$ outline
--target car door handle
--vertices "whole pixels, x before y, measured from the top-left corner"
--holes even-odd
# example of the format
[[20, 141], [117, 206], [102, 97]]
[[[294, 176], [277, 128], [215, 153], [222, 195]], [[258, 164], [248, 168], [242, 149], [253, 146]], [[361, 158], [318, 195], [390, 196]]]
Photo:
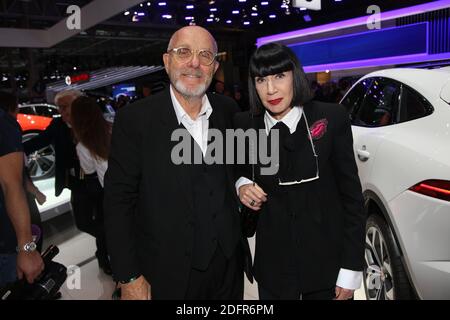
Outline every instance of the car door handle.
[[369, 152], [365, 150], [357, 149], [357, 154], [360, 161], [365, 162], [370, 158], [370, 154]]

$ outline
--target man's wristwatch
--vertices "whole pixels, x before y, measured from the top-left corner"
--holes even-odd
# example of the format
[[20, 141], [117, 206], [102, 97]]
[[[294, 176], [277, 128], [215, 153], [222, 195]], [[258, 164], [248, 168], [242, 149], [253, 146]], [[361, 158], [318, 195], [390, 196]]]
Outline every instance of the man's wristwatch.
[[21, 252], [21, 251], [29, 253], [35, 251], [37, 248], [36, 242], [32, 241], [23, 245], [23, 247], [17, 247], [17, 252]]

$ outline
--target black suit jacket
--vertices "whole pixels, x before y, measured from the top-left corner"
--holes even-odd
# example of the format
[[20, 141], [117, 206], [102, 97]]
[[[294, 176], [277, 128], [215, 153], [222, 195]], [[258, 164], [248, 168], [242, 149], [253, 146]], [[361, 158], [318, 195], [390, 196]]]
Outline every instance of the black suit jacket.
[[74, 144], [70, 129], [61, 118], [55, 118], [46, 129], [37, 136], [25, 142], [24, 143], [24, 150], [27, 155], [35, 151], [48, 146], [52, 144], [55, 149], [55, 195], [59, 196], [65, 187], [69, 187], [68, 182], [68, 169], [73, 168], [78, 171], [79, 167], [79, 164], [77, 160], [76, 153], [75, 144]]
[[[195, 230], [192, 226], [193, 215], [192, 190], [188, 165], [173, 165], [171, 158], [171, 150], [179, 142], [171, 140], [172, 131], [180, 127], [172, 104], [169, 89], [158, 94], [144, 99], [122, 109], [116, 117], [113, 129], [111, 151], [105, 179], [105, 225], [108, 248], [115, 277], [120, 280], [127, 280], [142, 273], [152, 286], [152, 295], [157, 298], [183, 299], [186, 291], [191, 265], [194, 235]], [[227, 97], [216, 95], [208, 95], [213, 111], [209, 119], [223, 132], [228, 128], [232, 128], [232, 118], [237, 109], [235, 102]], [[228, 212], [231, 216], [232, 225], [226, 233], [235, 244], [242, 240], [238, 211], [238, 200], [234, 187], [234, 174], [232, 166], [227, 166], [227, 185], [232, 203], [233, 212]]]
[[[280, 172], [273, 176], [263, 178], [259, 174], [259, 165], [256, 166], [256, 181], [268, 194], [268, 199], [261, 209], [257, 228], [254, 271], [257, 282], [281, 297], [287, 281], [297, 279], [300, 292], [306, 293], [331, 288], [336, 284], [338, 273], [341, 268], [362, 272], [364, 263], [364, 239], [366, 215], [363, 208], [363, 198], [354, 155], [350, 121], [347, 113], [341, 105], [316, 102], [310, 102], [304, 105], [304, 112], [311, 128], [317, 121], [326, 119], [327, 123], [326, 130], [323, 135], [314, 141], [319, 163], [319, 180], [293, 186], [278, 186], [278, 179]], [[290, 153], [298, 159], [294, 182], [310, 178], [316, 175], [316, 167], [303, 116], [295, 133], [283, 142]], [[235, 126], [244, 129], [255, 127], [259, 129], [265, 129], [264, 114], [256, 115], [252, 121], [248, 112], [235, 114]], [[250, 167], [240, 165], [237, 178], [243, 176], [251, 179]]]

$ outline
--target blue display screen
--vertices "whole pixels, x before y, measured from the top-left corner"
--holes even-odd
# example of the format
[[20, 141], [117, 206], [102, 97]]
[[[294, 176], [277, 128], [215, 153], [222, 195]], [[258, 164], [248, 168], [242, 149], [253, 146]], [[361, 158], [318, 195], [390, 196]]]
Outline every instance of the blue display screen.
[[411, 25], [364, 32], [359, 34], [347, 35], [314, 41], [290, 45], [290, 47], [297, 55], [304, 66], [319, 65], [351, 61], [371, 59], [418, 54], [424, 54], [428, 52], [428, 22]]
[[121, 95], [124, 95], [128, 97], [132, 98], [136, 96], [136, 88], [134, 84], [118, 84], [120, 85], [115, 85], [112, 87], [113, 91], [113, 98], [116, 99]]

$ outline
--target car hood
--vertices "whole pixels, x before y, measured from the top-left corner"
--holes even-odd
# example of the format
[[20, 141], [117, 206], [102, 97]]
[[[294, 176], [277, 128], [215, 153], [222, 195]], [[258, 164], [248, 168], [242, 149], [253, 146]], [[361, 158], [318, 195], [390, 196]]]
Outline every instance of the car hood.
[[450, 104], [450, 79], [443, 87], [441, 91], [440, 97], [447, 103]]

